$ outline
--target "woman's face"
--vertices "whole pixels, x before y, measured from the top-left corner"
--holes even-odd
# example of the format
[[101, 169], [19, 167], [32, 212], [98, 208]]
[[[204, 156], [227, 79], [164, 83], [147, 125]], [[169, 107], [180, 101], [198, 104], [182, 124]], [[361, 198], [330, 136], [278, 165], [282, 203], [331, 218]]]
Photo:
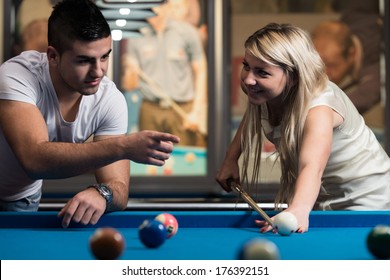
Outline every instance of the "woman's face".
[[248, 97], [250, 104], [259, 105], [272, 100], [280, 96], [285, 88], [287, 80], [285, 73], [282, 68], [267, 63], [255, 57], [248, 51], [246, 51], [243, 63], [243, 67], [241, 73], [241, 86], [243, 90]]

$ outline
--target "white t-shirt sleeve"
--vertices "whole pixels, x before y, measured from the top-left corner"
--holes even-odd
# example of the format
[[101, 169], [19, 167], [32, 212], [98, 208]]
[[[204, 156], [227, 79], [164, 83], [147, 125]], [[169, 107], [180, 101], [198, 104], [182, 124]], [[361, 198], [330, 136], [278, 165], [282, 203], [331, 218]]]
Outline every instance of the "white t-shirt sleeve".
[[39, 88], [39, 84], [36, 78], [32, 72], [23, 65], [13, 62], [6, 62], [0, 69], [0, 99], [13, 100], [25, 102], [33, 104], [37, 104], [37, 93], [40, 89]]

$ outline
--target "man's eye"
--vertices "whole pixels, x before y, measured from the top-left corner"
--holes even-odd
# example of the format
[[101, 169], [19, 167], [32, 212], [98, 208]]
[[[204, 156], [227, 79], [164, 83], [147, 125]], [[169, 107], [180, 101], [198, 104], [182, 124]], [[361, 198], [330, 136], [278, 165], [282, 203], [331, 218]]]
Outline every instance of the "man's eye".
[[89, 63], [89, 60], [78, 60], [77, 63], [80, 64], [84, 64]]

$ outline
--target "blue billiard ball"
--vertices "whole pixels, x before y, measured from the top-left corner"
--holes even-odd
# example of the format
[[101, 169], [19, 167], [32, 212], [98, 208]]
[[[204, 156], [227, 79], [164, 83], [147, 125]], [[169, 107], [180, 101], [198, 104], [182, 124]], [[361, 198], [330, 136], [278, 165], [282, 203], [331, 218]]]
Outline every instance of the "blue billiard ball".
[[139, 227], [139, 237], [141, 241], [146, 247], [151, 248], [156, 248], [160, 246], [164, 243], [167, 238], [168, 234], [166, 227], [161, 222], [154, 220], [150, 220], [146, 219]]

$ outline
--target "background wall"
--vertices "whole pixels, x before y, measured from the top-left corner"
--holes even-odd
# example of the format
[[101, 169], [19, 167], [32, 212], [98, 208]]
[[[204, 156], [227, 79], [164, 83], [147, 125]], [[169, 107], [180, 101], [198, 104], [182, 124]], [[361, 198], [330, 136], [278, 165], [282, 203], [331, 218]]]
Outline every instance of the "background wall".
[[0, 36], [0, 62], [3, 62], [3, 38], [4, 20], [4, 10], [4, 0], [0, 0], [0, 31], [1, 29]]

